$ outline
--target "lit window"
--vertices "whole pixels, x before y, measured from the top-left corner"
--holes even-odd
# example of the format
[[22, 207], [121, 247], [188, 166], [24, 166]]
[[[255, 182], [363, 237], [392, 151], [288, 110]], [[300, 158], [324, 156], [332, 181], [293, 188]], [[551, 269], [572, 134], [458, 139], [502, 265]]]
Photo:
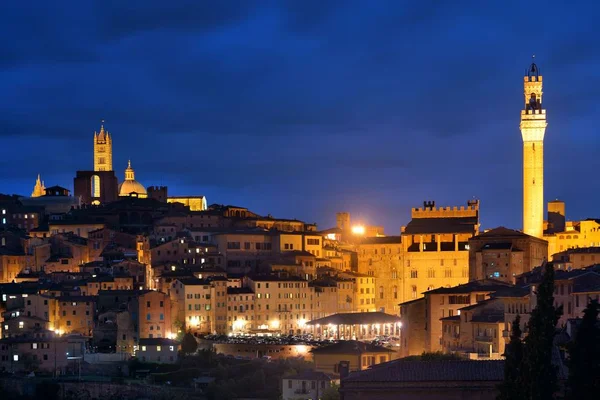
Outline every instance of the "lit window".
[[146, 351], [146, 346], [141, 346], [141, 351]]
[[9, 326], [8, 325], [4, 325], [4, 329], [7, 330], [9, 329]]
[[162, 348], [160, 347], [162, 346], [157, 346], [157, 351], [159, 351], [160, 352]]
[[23, 321], [19, 321], [19, 329], [23, 329], [24, 327], [24, 323]]
[[27, 219], [28, 217], [27, 213], [26, 215], [25, 213], [24, 218]]
[[6, 213], [6, 209], [3, 209], [2, 212], [3, 215], [7, 214]]
[[174, 346], [170, 346], [169, 349], [170, 351], [174, 351]]
[[32, 349], [37, 349], [38, 348], [38, 344], [36, 343], [32, 343]]
[[14, 356], [13, 354], [13, 360], [15, 361], [19, 361], [19, 356], [15, 354]]
[[6, 218], [2, 218], [2, 223], [5, 224], [6, 224]]

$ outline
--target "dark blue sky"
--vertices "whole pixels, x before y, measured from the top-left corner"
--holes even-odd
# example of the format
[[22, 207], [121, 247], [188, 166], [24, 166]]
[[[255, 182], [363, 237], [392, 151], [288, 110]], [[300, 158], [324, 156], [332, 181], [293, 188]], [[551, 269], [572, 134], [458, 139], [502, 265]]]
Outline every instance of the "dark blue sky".
[[482, 225], [521, 228], [522, 158], [519, 113], [523, 105], [522, 77], [533, 53], [544, 77], [544, 103], [549, 121], [545, 144], [545, 197], [566, 199], [569, 219], [600, 216], [595, 206], [600, 202], [598, 121], [600, 98], [599, 6], [591, 2], [463, 1], [266, 1], [111, 1], [65, 2], [29, 1], [3, 5], [0, 14], [0, 192], [30, 194], [37, 173], [42, 173], [47, 186], [57, 184], [71, 188], [75, 170], [92, 169], [92, 137], [102, 118], [114, 136], [114, 166], [121, 181], [128, 157], [143, 185], [167, 184], [172, 195], [206, 195], [209, 202], [245, 205], [256, 212], [316, 222], [323, 228], [334, 225], [336, 211], [348, 211], [366, 223], [385, 225], [387, 234], [396, 234], [409, 219], [410, 208], [432, 198], [440, 205], [461, 205], [474, 196], [482, 200]]

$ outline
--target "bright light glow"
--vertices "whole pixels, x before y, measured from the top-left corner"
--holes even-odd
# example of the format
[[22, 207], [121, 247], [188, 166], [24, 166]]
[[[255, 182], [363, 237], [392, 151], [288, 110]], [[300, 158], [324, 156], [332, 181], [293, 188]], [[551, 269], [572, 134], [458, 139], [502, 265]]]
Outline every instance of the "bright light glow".
[[364, 226], [360, 225], [354, 225], [351, 230], [353, 234], [358, 235], [364, 235], [366, 231]]
[[274, 329], [278, 329], [280, 326], [280, 321], [278, 320], [275, 320], [271, 321], [271, 328]]
[[232, 327], [234, 331], [240, 331], [244, 329], [245, 325], [245, 321], [241, 320], [237, 320], [233, 322]]
[[15, 354], [14, 356], [13, 354], [13, 359], [14, 361], [18, 361], [19, 360], [19, 356]]
[[299, 320], [298, 321], [298, 327], [302, 328], [305, 327], [307, 320], [305, 319], [301, 319]]
[[176, 338], [176, 334], [174, 333], [169, 333], [168, 336], [168, 338], [172, 340]]
[[175, 271], [176, 270], [176, 266], [174, 265], [172, 265], [171, 268], [172, 271]]
[[336, 240], [336, 235], [334, 233], [330, 233], [326, 235], [327, 239], [332, 240]]
[[306, 354], [308, 352], [309, 348], [307, 346], [303, 345], [298, 345], [297, 344], [296, 349], [299, 354]]

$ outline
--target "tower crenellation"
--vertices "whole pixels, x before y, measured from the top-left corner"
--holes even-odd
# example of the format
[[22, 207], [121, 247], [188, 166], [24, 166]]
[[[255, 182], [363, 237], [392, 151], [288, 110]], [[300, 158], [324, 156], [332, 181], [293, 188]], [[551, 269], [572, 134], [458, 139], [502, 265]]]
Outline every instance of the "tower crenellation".
[[424, 207], [412, 208], [411, 213], [411, 218], [449, 218], [474, 217], [478, 216], [479, 208], [479, 200], [469, 200], [466, 206], [456, 206], [450, 207], [448, 206], [436, 207], [434, 201], [424, 201]]

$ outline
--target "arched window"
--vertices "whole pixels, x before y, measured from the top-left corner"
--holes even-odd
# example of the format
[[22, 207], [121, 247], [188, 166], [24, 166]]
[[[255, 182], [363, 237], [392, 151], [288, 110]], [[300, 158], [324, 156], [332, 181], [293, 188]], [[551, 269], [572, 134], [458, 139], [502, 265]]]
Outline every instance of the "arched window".
[[100, 196], [101, 191], [100, 182], [100, 177], [97, 175], [93, 175], [91, 178], [91, 197], [94, 198], [99, 198]]
[[397, 286], [393, 286], [393, 297], [394, 299], [398, 299], [398, 288]]
[[418, 286], [415, 285], [411, 286], [411, 297], [414, 299], [418, 298], [417, 297], [417, 287]]
[[380, 299], [384, 299], [384, 290], [383, 286], [380, 286], [379, 289], [379, 295]]

